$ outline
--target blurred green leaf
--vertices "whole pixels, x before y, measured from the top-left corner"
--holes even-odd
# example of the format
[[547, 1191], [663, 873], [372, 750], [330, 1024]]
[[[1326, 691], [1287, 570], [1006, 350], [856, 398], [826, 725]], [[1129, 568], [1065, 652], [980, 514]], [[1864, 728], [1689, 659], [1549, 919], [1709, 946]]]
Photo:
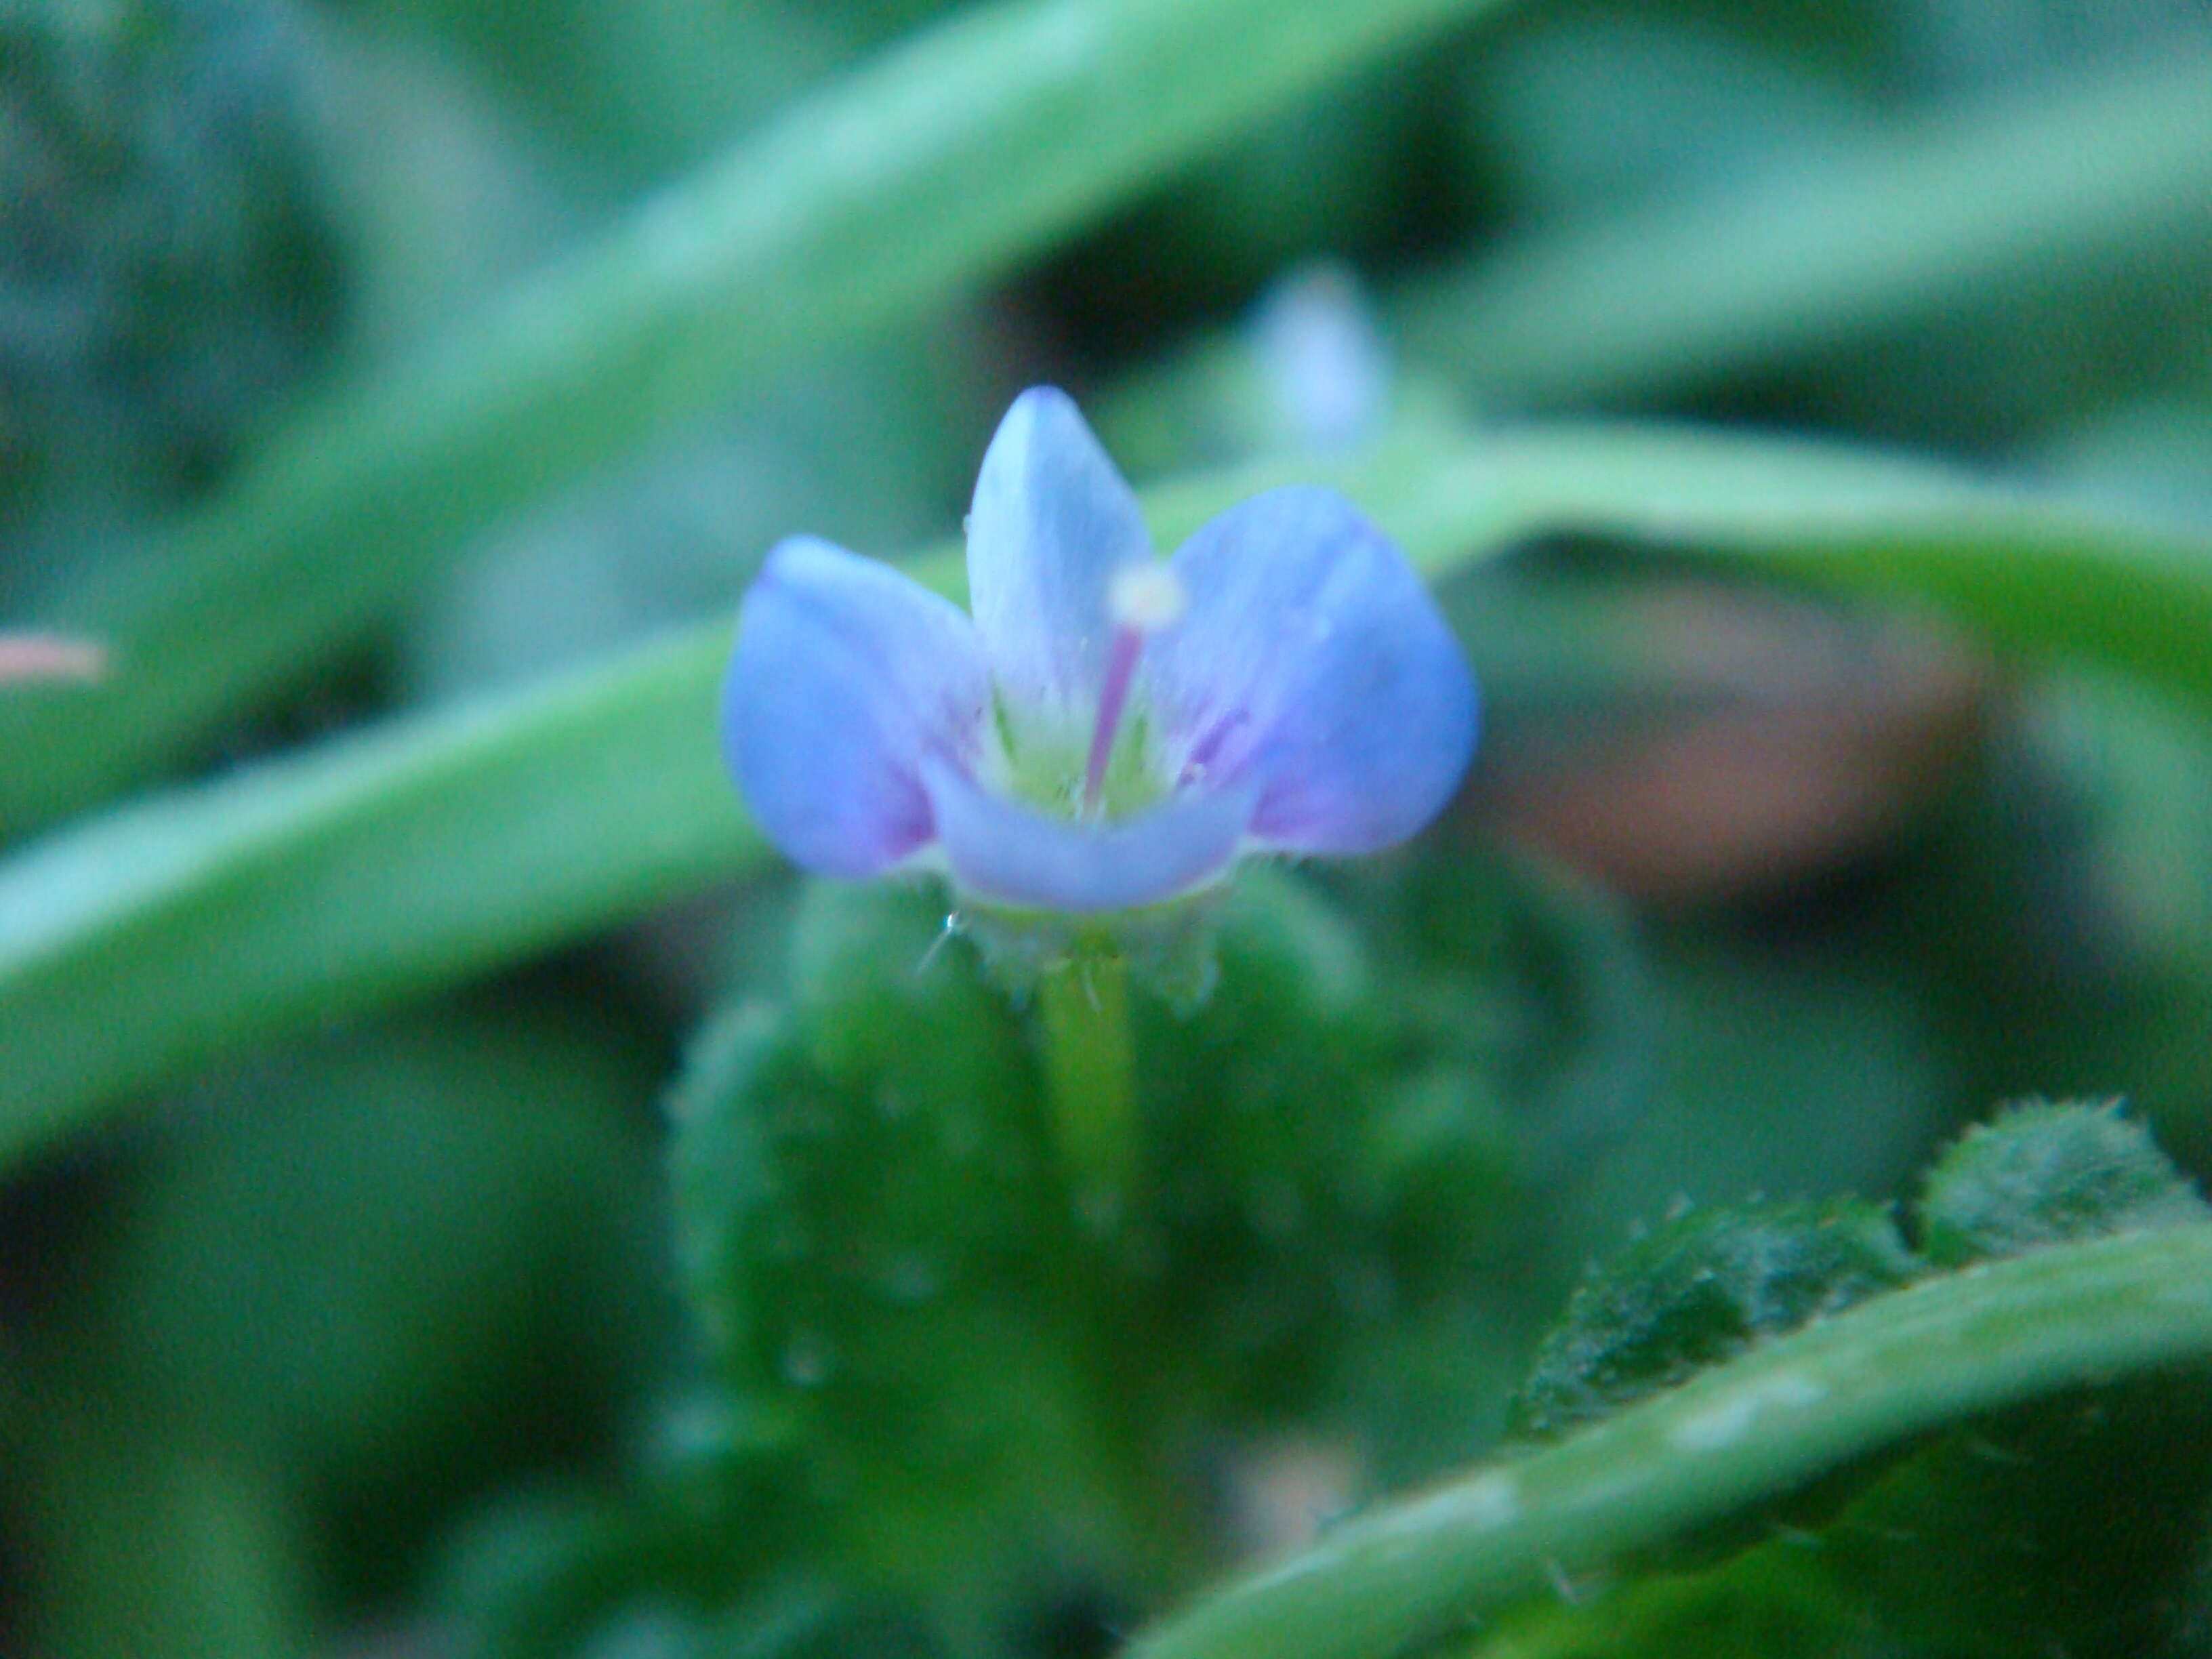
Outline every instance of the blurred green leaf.
[[643, 652], [583, 679], [327, 747], [110, 816], [21, 855], [11, 869], [28, 878], [0, 900], [0, 927], [24, 977], [0, 996], [0, 1025], [19, 1014], [27, 1071], [9, 1083], [4, 1138], [18, 1153], [66, 1126], [73, 1109], [171, 1079], [230, 1049], [356, 1008], [384, 1006], [483, 972], [605, 921], [634, 913], [764, 853], [714, 760], [712, 697], [724, 641], [702, 635], [676, 649]]
[[179, 754], [376, 622], [468, 534], [692, 416], [806, 347], [845, 337], [989, 278], [1281, 100], [1497, 0], [1008, 0], [948, 21], [836, 82], [686, 179], [659, 191], [601, 240], [567, 257], [386, 374], [299, 417], [209, 508], [111, 571], [33, 606], [44, 620], [102, 637], [118, 662], [107, 684], [64, 699], [30, 692], [0, 705], [0, 827], [18, 831], [95, 799]]
[[141, 1133], [106, 1146], [113, 1181], [75, 1194], [84, 1212], [60, 1241], [42, 1241], [10, 1212], [10, 1251], [70, 1261], [76, 1281], [25, 1316], [21, 1295], [9, 1293], [10, 1338], [0, 1376], [9, 1526], [28, 1528], [56, 1653], [300, 1653], [299, 1625], [317, 1603], [389, 1595], [410, 1577], [459, 1498], [535, 1462], [603, 1456], [630, 1398], [663, 1368], [679, 1310], [666, 1285], [647, 1119], [659, 1055], [601, 1009], [592, 1020], [506, 999], [433, 1012], [299, 1046], [210, 1081]]
[[2008, 1659], [2023, 1652], [2139, 1654], [2179, 1652], [2162, 1644], [2185, 1572], [2203, 1542], [2202, 1524], [2212, 1486], [2212, 1373], [2201, 1364], [2058, 1393], [1963, 1423], [1881, 1476], [1819, 1534], [1827, 1570], [1868, 1621], [1882, 1629], [1904, 1652], [1940, 1653], [1950, 1659]]
[[1949, 109], [1778, 164], [1753, 178], [1685, 199], [1680, 193], [1618, 214], [1534, 231], [1490, 248], [1468, 266], [1411, 284], [1394, 307], [1408, 359], [1449, 371], [1482, 393], [1541, 404], [1650, 397], [1959, 309], [2010, 287], [2074, 288], [2082, 308], [2096, 308], [2118, 271], [2212, 262], [2212, 51], [2180, 41], [2154, 60], [2068, 84], [2038, 83], [1997, 102]]
[[1507, 32], [1469, 65], [1466, 120], [1480, 159], [1504, 175], [1504, 186], [1529, 218], [1556, 219], [1755, 179], [1762, 168], [1863, 131], [1872, 112], [1869, 100], [1804, 50], [1784, 51], [1740, 24], [1655, 8], [1642, 12], [1552, 13], [1541, 27]]
[[310, 1564], [301, 1559], [295, 1515], [266, 1469], [179, 1440], [173, 1424], [148, 1417], [131, 1402], [64, 1384], [42, 1403], [27, 1443], [9, 1443], [9, 1525], [14, 1547], [38, 1562], [37, 1600], [23, 1609], [24, 1638], [45, 1659], [106, 1659], [122, 1654], [224, 1655], [240, 1659], [290, 1659], [304, 1650], [310, 1617]]
[[2195, 1365], [2059, 1394], [1972, 1419], [1923, 1444], [1863, 1460], [1783, 1502], [1790, 1516], [1747, 1515], [1722, 1559], [1698, 1570], [1597, 1575], [1593, 1595], [1539, 1598], [1511, 1609], [1455, 1652], [1484, 1659], [1705, 1659], [1705, 1656], [1861, 1659], [1871, 1653], [1938, 1654], [1945, 1659], [2011, 1659], [2021, 1653], [2189, 1654], [2191, 1572], [2202, 1551], [2201, 1517], [2212, 1482], [2212, 1373]]
[[[1520, 1252], [1531, 1149], [1553, 1130], [1538, 1109], [1516, 1120], [1501, 1104], [1509, 1066], [1543, 1072], [1532, 1093], [1595, 1045], [1561, 1037], [1564, 1010], [1529, 1010], [1525, 1030], [1447, 1030], [1449, 989], [1410, 965], [1377, 959], [1382, 927], [1354, 922], [1355, 907], [1328, 902], [1303, 880], [1261, 866], [1242, 872], [1220, 914], [1218, 986], [1194, 1012], [1151, 1000], [1134, 1011], [1146, 1169], [1121, 1234], [1120, 1250], [1152, 1313], [1121, 1390], [1159, 1398], [1161, 1411], [1251, 1432], [1326, 1426], [1367, 1443], [1401, 1425], [1345, 1408], [1347, 1380], [1382, 1334], [1488, 1301], [1491, 1269]], [[1499, 939], [1467, 969], [1534, 1004], [1528, 970]], [[1534, 933], [1556, 923], [1499, 884], [1491, 890], [1508, 930]], [[1464, 1389], [1487, 1356], [1470, 1349], [1432, 1357], [1439, 1389]], [[1539, 1067], [1528, 1051], [1549, 1038], [1568, 1051]]]
[[[768, 854], [720, 770], [713, 700], [729, 635], [716, 624], [540, 687], [385, 729], [131, 807], [21, 852], [0, 869], [0, 1164], [21, 1157], [126, 1095], [301, 1024], [418, 995], [596, 929], [758, 862]], [[2212, 545], [2105, 510], [1975, 482], [1936, 468], [1832, 447], [1663, 428], [1590, 426], [1469, 437], [1420, 429], [1330, 468], [1274, 466], [1154, 492], [1147, 505], [1165, 545], [1243, 495], [1302, 472], [1335, 484], [1370, 510], [1429, 576], [1442, 580], [1539, 532], [1583, 531], [1731, 556], [1747, 568], [1943, 604], [1963, 623], [2026, 654], [2097, 659], [2208, 708], [2212, 697]], [[960, 567], [947, 550], [915, 568], [941, 592], [957, 592]]]
[[372, 1489], [434, 1504], [471, 1472], [523, 1460], [550, 1425], [606, 1426], [611, 1405], [648, 1366], [674, 1324], [675, 1298], [656, 1297], [666, 1268], [656, 1235], [656, 1164], [645, 1127], [659, 1057], [610, 1020], [524, 1005], [434, 1009], [283, 1052], [198, 1088], [134, 1180], [129, 1212], [109, 1243], [94, 1337], [156, 1411], [221, 1446], [250, 1448], [295, 1497], [315, 1502]]
[[104, 526], [170, 498], [225, 463], [277, 393], [296, 385], [325, 346], [341, 302], [333, 225], [309, 185], [307, 92], [313, 66], [301, 17], [281, 0], [117, 0], [100, 5], [43, 4], [0, 7], [0, 585], [12, 582], [9, 546], [27, 525], [82, 518]]

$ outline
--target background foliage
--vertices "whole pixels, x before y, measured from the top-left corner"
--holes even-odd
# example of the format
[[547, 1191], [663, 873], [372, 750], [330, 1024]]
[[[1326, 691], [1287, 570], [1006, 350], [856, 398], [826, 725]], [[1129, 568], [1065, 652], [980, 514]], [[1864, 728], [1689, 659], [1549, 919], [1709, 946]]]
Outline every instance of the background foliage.
[[[2201, 1654], [2212, 1644], [2212, 1236], [2193, 1182], [2212, 1162], [2212, 38], [2193, 1], [1001, 0], [0, 0], [0, 616], [100, 646], [101, 678], [0, 688], [0, 1650], [137, 1654]], [[1138, 485], [1164, 544], [1265, 482], [1325, 479], [1379, 519], [1435, 584], [1486, 689], [1486, 744], [1463, 799], [1415, 848], [1360, 867], [1251, 872], [1223, 915], [1221, 988], [1195, 1016], [1139, 1004], [1144, 1174], [1103, 1230], [1062, 1189], [1027, 1018], [982, 981], [927, 890], [807, 890], [764, 848], [716, 763], [712, 707], [736, 596], [777, 536], [805, 528], [959, 586], [954, 534], [982, 441], [1013, 392], [1069, 386]]]

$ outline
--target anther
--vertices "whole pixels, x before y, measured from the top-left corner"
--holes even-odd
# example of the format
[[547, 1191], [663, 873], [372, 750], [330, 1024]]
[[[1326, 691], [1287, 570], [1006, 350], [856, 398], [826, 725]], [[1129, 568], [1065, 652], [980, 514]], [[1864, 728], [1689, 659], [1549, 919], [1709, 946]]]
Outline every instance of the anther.
[[1148, 561], [1125, 565], [1114, 574], [1109, 586], [1109, 611], [1117, 626], [1146, 636], [1162, 631], [1181, 619], [1188, 606], [1188, 592], [1172, 568], [1164, 562]]

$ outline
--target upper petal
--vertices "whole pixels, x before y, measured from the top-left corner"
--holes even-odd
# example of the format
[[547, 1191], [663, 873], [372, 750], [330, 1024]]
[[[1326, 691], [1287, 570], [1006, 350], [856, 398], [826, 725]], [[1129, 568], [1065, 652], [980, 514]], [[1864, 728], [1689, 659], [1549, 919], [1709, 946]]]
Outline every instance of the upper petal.
[[877, 874], [908, 858], [935, 837], [934, 818], [919, 772], [926, 756], [945, 755], [972, 763], [990, 703], [989, 682], [972, 623], [955, 606], [887, 566], [807, 537], [780, 543], [746, 597], [722, 699], [724, 757], [764, 834], [793, 860], [826, 875], [856, 878]]
[[1169, 758], [1186, 776], [1248, 784], [1258, 792], [1250, 834], [1264, 845], [1305, 854], [1360, 854], [1399, 842], [1423, 827], [1449, 799], [1473, 752], [1478, 723], [1476, 689], [1459, 648], [1426, 588], [1393, 544], [1344, 499], [1326, 489], [1295, 487], [1261, 494], [1212, 520], [1174, 556], [1172, 567], [1186, 587], [1189, 605], [1182, 621], [1148, 646], [1149, 703]]
[[1188, 791], [1126, 821], [1102, 825], [1055, 819], [980, 786], [957, 767], [931, 762], [922, 772], [935, 812], [944, 854], [957, 889], [974, 898], [1007, 905], [1079, 913], [1109, 912], [1157, 903], [1209, 885], [1231, 868], [1253, 808], [1251, 791]]
[[1065, 392], [1042, 386], [1022, 393], [1002, 420], [982, 462], [967, 525], [967, 553], [972, 609], [989, 665], [1015, 720], [1034, 708], [1087, 722], [1097, 696], [1112, 629], [1108, 611], [1108, 584], [1115, 568], [1150, 555], [1150, 540], [1133, 495]]

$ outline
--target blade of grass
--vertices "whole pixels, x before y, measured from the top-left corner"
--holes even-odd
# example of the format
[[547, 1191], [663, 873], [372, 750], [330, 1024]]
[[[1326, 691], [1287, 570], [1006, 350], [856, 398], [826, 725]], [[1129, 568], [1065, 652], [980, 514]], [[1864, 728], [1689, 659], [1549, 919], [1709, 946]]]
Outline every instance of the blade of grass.
[[[766, 857], [718, 767], [713, 705], [730, 629], [716, 624], [523, 692], [452, 714], [417, 718], [129, 808], [25, 850], [0, 870], [0, 1170], [125, 1097], [261, 1039], [425, 993], [596, 930]], [[1427, 428], [1407, 432], [1327, 475], [1395, 534], [1428, 576], [1441, 580], [1542, 530], [1597, 531], [1725, 554], [1753, 566], [1944, 601], [1961, 620], [2026, 653], [2094, 656], [2212, 707], [2212, 544], [1897, 460], [1818, 446], [1680, 430], [1598, 427], [1472, 437]], [[1279, 464], [1266, 471], [1150, 492], [1146, 507], [1165, 545], [1233, 500], [1282, 478]], [[961, 568], [949, 548], [916, 567], [940, 591], [957, 593]]]
[[0, 707], [0, 835], [13, 835], [96, 799], [171, 760], [375, 623], [465, 538], [544, 493], [626, 453], [809, 346], [850, 336], [1000, 273], [1268, 109], [1497, 0], [1006, 0], [929, 30], [808, 100], [693, 176], [659, 191], [612, 229], [382, 374], [298, 418], [208, 507], [98, 579], [52, 594], [35, 609], [106, 644], [114, 671], [99, 687], [20, 692]]
[[1473, 451], [1469, 462], [1492, 472], [1487, 521], [1468, 528], [1486, 540], [1503, 541], [1540, 532], [1578, 532], [1715, 554], [1766, 574], [1847, 591], [1924, 601], [1948, 613], [1989, 642], [2030, 661], [2063, 657], [2098, 662], [2150, 682], [2212, 714], [2212, 529], [2158, 522], [2113, 504], [1978, 482], [1965, 474], [1878, 453], [1794, 439], [1728, 437], [1686, 427], [1593, 424], [1509, 433]]
[[2078, 288], [2085, 307], [2105, 303], [2115, 271], [2164, 270], [2184, 253], [2212, 265], [2212, 52], [2201, 46], [2074, 84], [2042, 85], [2000, 102], [1942, 111], [1704, 199], [1671, 200], [1602, 221], [1534, 232], [1490, 249], [1469, 265], [1408, 285], [1391, 307], [1408, 360], [1443, 369], [1486, 394], [1553, 405], [1598, 398], [1646, 398], [1959, 309], [1984, 293], [2031, 281], [2039, 291]]
[[1532, 1595], [1553, 1594], [1558, 1575], [1582, 1572], [1729, 1516], [1861, 1456], [2001, 1406], [2212, 1355], [2212, 1227], [2188, 1227], [2053, 1248], [1887, 1294], [1765, 1346], [1557, 1444], [1346, 1523], [1316, 1549], [1206, 1599], [1133, 1644], [1130, 1659], [1249, 1659], [1294, 1651], [1307, 1659], [1388, 1659]]

